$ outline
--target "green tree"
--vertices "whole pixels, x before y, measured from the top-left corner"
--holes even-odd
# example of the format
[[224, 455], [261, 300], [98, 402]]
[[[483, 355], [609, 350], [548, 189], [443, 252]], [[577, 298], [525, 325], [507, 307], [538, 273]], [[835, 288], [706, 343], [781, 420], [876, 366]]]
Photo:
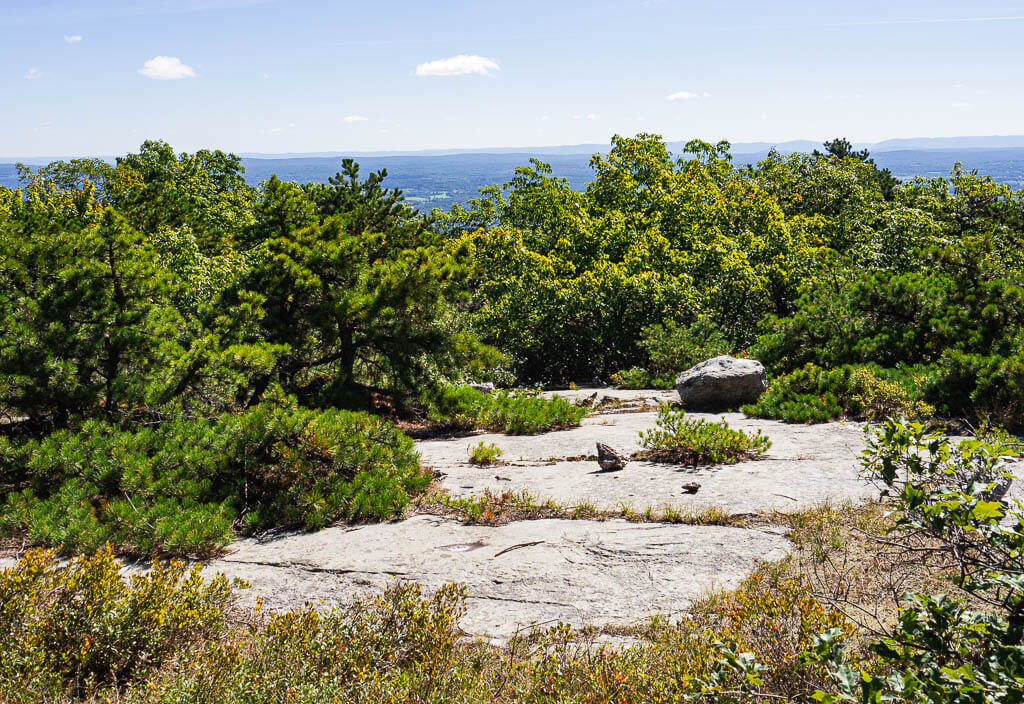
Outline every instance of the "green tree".
[[0, 340], [0, 386], [6, 387], [6, 402], [38, 423], [62, 426], [77, 414], [118, 417], [137, 411], [145, 401], [147, 383], [161, 362], [161, 356], [182, 320], [168, 299], [172, 283], [156, 262], [155, 252], [146, 245], [143, 237], [117, 214], [96, 202], [92, 185], [88, 182], [79, 190], [65, 190], [36, 179], [12, 205], [11, 213], [0, 222], [0, 321], [4, 334]]
[[368, 386], [405, 393], [459, 374], [459, 370], [480, 352], [474, 338], [460, 328], [447, 295], [452, 282], [464, 274], [459, 252], [447, 249], [443, 238], [433, 230], [431, 221], [405, 205], [400, 192], [382, 188], [383, 171], [360, 181], [357, 164], [346, 159], [342, 171], [326, 185], [314, 184], [301, 187], [271, 179], [256, 208], [257, 218], [248, 238], [267, 252], [255, 262], [236, 287], [236, 300], [250, 290], [261, 297], [263, 313], [258, 330], [259, 340], [282, 349], [271, 372], [263, 375], [249, 394], [252, 403], [276, 380], [308, 403], [347, 405]]

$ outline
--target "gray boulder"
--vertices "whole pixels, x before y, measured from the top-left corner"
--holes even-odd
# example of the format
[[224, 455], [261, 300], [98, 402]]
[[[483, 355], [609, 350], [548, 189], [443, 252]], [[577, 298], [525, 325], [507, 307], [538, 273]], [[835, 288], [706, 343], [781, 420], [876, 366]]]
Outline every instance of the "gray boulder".
[[700, 363], [679, 375], [675, 385], [684, 408], [691, 410], [718, 410], [734, 408], [744, 404], [755, 402], [767, 388], [767, 379], [766, 372], [762, 364], [756, 360], [735, 358], [725, 355], [710, 359]]

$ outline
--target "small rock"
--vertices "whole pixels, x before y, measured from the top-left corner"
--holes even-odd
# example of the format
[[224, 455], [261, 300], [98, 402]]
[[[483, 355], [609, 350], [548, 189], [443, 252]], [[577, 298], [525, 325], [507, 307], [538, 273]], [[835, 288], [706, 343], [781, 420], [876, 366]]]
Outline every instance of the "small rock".
[[598, 456], [597, 461], [602, 470], [607, 471], [618, 471], [623, 469], [628, 461], [628, 459], [606, 444], [601, 443], [597, 443]]
[[476, 391], [483, 393], [491, 393], [495, 391], [495, 384], [488, 382], [484, 383], [471, 383], [467, 385]]
[[767, 388], [767, 379], [766, 372], [762, 364], [756, 360], [735, 358], [727, 355], [723, 355], [702, 362], [679, 375], [675, 385], [684, 408], [691, 410], [719, 410], [737, 407], [744, 404], [756, 402], [758, 398]]
[[592, 386], [596, 386], [601, 387], [605, 386], [604, 382], [598, 377], [596, 376], [592, 378], [591, 383]]
[[699, 483], [693, 482], [682, 485], [683, 491], [688, 494], [696, 494], [699, 490], [701, 486]]

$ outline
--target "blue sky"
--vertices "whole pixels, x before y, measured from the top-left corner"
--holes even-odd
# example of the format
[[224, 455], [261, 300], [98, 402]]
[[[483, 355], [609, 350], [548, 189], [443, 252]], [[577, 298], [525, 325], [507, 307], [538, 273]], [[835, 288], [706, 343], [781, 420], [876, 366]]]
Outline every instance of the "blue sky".
[[904, 136], [1024, 134], [1024, 2], [991, 1], [697, 2], [666, 0], [371, 1], [243, 0], [0, 0], [0, 157], [126, 153], [147, 138], [165, 139], [180, 151], [208, 147], [249, 153], [544, 145], [604, 142], [614, 133], [656, 132], [670, 139], [782, 140], [842, 135], [861, 142]]

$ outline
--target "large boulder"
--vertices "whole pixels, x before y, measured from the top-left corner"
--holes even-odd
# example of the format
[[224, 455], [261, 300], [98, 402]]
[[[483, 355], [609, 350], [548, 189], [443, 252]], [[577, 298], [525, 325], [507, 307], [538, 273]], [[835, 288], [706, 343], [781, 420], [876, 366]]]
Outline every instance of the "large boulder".
[[720, 410], [734, 408], [744, 404], [755, 402], [767, 388], [767, 376], [763, 365], [757, 360], [736, 358], [724, 355], [701, 362], [678, 376], [675, 385], [684, 408], [691, 410]]

